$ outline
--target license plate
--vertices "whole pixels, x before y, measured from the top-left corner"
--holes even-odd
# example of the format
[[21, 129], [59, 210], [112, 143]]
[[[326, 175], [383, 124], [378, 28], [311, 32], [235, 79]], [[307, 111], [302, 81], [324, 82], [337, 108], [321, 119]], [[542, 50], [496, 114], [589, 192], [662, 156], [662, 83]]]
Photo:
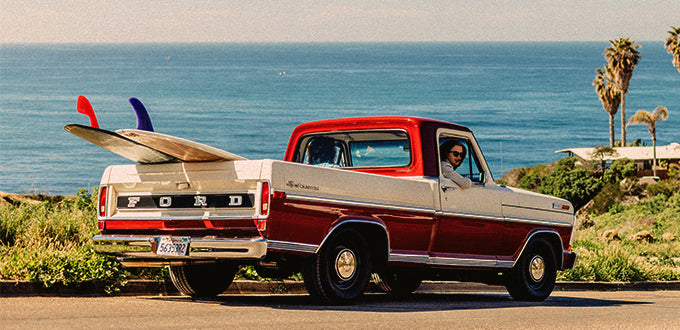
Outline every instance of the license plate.
[[189, 249], [190, 241], [189, 237], [169, 237], [160, 237], [158, 243], [156, 250], [156, 255], [175, 256], [187, 256], [189, 253]]

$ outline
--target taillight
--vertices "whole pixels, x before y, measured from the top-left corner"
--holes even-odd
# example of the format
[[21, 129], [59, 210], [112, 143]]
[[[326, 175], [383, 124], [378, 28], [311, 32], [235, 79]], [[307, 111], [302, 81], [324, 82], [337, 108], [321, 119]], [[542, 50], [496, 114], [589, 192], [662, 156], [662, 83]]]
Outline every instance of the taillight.
[[258, 231], [262, 232], [266, 230], [267, 226], [267, 221], [266, 217], [268, 216], [270, 204], [270, 198], [269, 183], [263, 182], [261, 186], [260, 206], [259, 219], [254, 219], [255, 225]]
[[270, 183], [265, 182], [263, 184], [262, 182], [261, 197], [261, 201], [260, 206], [261, 204], [260, 215], [263, 216], [267, 216], [269, 212], [270, 197], [269, 184]]
[[98, 199], [99, 200], [98, 205], [98, 213], [99, 217], [105, 217], [106, 211], [106, 207], [107, 187], [105, 186], [100, 189]]

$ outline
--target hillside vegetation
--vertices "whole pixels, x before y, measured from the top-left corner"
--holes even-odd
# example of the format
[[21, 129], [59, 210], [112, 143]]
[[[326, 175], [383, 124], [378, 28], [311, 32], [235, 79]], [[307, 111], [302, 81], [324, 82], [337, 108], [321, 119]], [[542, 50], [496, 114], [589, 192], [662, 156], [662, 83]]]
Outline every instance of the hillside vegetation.
[[680, 280], [680, 170], [672, 167], [668, 179], [651, 184], [639, 182], [632, 162], [628, 160], [617, 160], [609, 168], [603, 169], [597, 164], [578, 164], [575, 157], [567, 157], [554, 164], [515, 169], [499, 180], [508, 185], [561, 197], [571, 201], [577, 210], [578, 225], [572, 250], [580, 255], [574, 269], [561, 272], [558, 279], [580, 281], [655, 281]]

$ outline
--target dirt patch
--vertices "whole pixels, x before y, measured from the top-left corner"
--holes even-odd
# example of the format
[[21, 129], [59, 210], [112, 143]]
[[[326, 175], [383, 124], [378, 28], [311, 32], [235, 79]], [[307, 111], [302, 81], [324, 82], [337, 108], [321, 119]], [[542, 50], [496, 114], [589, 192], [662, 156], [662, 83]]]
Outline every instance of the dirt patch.
[[50, 195], [40, 194], [28, 195], [16, 194], [12, 193], [0, 192], [0, 206], [9, 204], [14, 205], [19, 205], [23, 203], [34, 205], [40, 204], [42, 202], [47, 201], [51, 203], [58, 203], [65, 199], [75, 199], [75, 196]]

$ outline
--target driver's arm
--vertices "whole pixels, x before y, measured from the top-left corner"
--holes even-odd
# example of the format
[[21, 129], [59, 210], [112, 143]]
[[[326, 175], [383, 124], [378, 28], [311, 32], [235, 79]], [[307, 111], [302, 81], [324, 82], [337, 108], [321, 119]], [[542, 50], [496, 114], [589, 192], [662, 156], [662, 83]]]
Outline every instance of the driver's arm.
[[467, 189], [473, 186], [472, 182], [469, 178], [465, 178], [455, 171], [450, 163], [446, 162], [442, 162], [441, 167], [442, 165], [442, 172], [443, 176], [451, 180], [462, 189]]

